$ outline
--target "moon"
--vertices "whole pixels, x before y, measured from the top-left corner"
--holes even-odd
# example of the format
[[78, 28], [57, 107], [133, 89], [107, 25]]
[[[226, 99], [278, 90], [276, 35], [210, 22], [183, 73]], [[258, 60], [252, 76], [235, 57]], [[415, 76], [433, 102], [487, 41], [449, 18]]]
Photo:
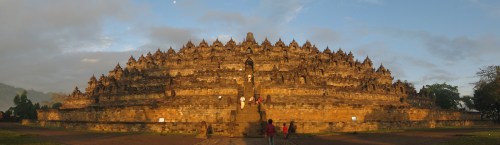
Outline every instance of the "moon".
[[174, 0], [173, 3], [174, 4], [176, 4], [176, 1]]

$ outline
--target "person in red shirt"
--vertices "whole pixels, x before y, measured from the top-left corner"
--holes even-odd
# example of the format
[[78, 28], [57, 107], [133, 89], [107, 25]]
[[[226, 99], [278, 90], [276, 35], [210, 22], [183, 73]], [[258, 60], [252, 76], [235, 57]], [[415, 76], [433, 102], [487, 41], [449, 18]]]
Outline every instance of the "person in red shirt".
[[273, 125], [273, 121], [274, 120], [270, 119], [268, 121], [267, 127], [266, 125], [265, 135], [268, 140], [269, 144], [270, 145], [274, 145], [274, 137], [276, 133], [275, 126]]
[[262, 104], [263, 101], [261, 97], [258, 97], [257, 102], [256, 100], [257, 104], [260, 104], [258, 105]]
[[288, 127], [287, 128], [286, 123], [283, 123], [282, 131], [283, 133], [284, 139], [287, 139]]

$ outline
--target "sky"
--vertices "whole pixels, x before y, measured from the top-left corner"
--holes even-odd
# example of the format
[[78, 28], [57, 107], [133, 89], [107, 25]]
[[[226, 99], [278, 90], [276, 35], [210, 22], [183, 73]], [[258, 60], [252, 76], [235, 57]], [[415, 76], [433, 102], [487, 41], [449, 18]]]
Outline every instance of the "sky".
[[406, 80], [414, 84], [418, 90], [424, 85], [439, 83], [446, 83], [458, 87], [460, 95], [472, 95], [473, 89], [472, 83], [478, 80], [475, 74], [480, 68], [490, 65], [500, 65], [500, 1], [494, 0], [350, 0], [206, 0], [195, 1], [191, 0], [140, 1], [132, 0], [88, 0], [84, 1], [70, 0], [39, 0], [35, 1], [15, 0], [0, 0], [0, 83], [47, 92], [71, 92], [75, 86], [83, 89], [92, 75], [107, 74], [117, 63], [124, 64], [130, 56], [136, 57], [159, 48], [164, 51], [171, 47], [177, 50], [190, 39], [197, 45], [203, 38], [210, 44], [216, 39], [226, 42], [231, 38], [241, 43], [247, 32], [253, 32], [257, 41], [262, 42], [266, 37], [273, 43], [280, 38], [288, 45], [294, 39], [301, 45], [308, 40], [322, 50], [328, 47], [333, 50], [353, 51], [356, 59], [362, 60], [369, 55], [377, 68], [381, 64], [390, 70], [395, 79]]

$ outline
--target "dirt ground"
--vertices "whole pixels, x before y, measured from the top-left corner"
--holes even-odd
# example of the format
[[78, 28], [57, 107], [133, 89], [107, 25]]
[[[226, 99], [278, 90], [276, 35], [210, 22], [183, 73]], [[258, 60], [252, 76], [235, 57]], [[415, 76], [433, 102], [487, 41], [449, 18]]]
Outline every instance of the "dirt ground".
[[[266, 138], [234, 138], [214, 136], [209, 139], [198, 139], [193, 136], [187, 135], [166, 135], [150, 134], [128, 133], [102, 133], [86, 131], [82, 131], [55, 129], [22, 126], [16, 123], [0, 123], [0, 129], [35, 135], [38, 139], [56, 142], [64, 144], [93, 145], [133, 145], [135, 144], [162, 145], [166, 144], [171, 145], [256, 145], [267, 145]], [[285, 141], [280, 137], [276, 137], [276, 145], [282, 145], [286, 144], [295, 145], [359, 145], [363, 144], [382, 145], [410, 145], [433, 144], [456, 138], [463, 137], [466, 133], [491, 130], [491, 128], [457, 128], [455, 129], [417, 130], [413, 131], [407, 131], [384, 133], [366, 133], [316, 136], [308, 136], [302, 135], [298, 136], [294, 136], [290, 139]]]

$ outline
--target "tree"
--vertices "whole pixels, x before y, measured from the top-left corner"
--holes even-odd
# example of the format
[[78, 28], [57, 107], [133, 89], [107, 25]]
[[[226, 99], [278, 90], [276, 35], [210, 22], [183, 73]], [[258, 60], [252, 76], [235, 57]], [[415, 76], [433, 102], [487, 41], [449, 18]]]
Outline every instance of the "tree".
[[44, 105], [40, 108], [44, 110], [45, 110], [49, 109], [48, 105]]
[[13, 113], [12, 109], [13, 111], [13, 108], [11, 107], [6, 111], [4, 112], [3, 117], [4, 120], [8, 120], [12, 118], [11, 117]]
[[15, 107], [12, 108], [14, 116], [20, 119], [36, 119], [37, 116], [36, 109], [39, 109], [40, 107], [38, 103], [34, 105], [28, 98], [27, 96], [27, 92], [25, 91], [24, 91], [20, 94], [18, 94], [14, 97], [14, 101]]
[[436, 83], [437, 84], [427, 85], [426, 84], [426, 88], [428, 88], [429, 92], [431, 98], [434, 99], [436, 104], [443, 109], [458, 109], [458, 106], [460, 98], [458, 91], [458, 87], [456, 86], [452, 86], [445, 83], [440, 84]]
[[52, 106], [52, 109], [59, 109], [62, 105], [62, 103], [58, 102], [56, 104], [55, 102]]
[[474, 92], [474, 102], [475, 108], [481, 112], [481, 117], [486, 118], [493, 119], [495, 122], [500, 123], [500, 66], [488, 66], [483, 68], [482, 68], [476, 73], [478, 77], [480, 77], [479, 81], [475, 83]]

